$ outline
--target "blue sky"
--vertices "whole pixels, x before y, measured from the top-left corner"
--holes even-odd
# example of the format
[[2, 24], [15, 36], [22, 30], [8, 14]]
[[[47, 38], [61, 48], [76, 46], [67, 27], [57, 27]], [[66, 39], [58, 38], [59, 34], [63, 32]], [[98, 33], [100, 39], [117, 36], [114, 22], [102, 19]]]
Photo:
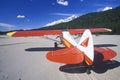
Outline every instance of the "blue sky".
[[110, 9], [114, 8], [118, 6], [120, 6], [120, 0], [0, 0], [0, 31], [4, 31], [16, 29], [30, 29], [39, 28], [53, 21], [61, 19], [64, 19], [73, 15], [77, 15], [80, 16], [84, 14], [86, 14], [92, 12], [96, 12]]

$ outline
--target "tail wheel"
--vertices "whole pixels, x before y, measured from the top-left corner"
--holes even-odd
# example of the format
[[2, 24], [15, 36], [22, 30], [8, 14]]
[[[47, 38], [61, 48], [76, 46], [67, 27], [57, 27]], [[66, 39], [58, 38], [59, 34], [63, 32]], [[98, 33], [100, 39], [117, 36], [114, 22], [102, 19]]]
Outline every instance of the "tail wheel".
[[87, 68], [86, 71], [87, 74], [90, 74], [91, 73], [90, 68]]

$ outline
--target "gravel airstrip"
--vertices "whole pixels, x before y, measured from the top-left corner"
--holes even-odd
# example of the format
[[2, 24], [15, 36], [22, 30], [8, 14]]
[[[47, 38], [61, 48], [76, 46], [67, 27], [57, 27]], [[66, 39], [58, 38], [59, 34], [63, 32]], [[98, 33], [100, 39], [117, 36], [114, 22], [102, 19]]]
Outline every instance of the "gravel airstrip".
[[[113, 50], [117, 53], [117, 56], [111, 60], [105, 63], [106, 65], [102, 67], [93, 67], [91, 70], [91, 74], [87, 74], [84, 69], [84, 66], [78, 65], [68, 65], [57, 63], [52, 62], [46, 59], [46, 53], [51, 50], [54, 50], [54, 44], [56, 37], [51, 35], [52, 36], [33, 37], [21, 37], [17, 38], [4, 36], [0, 36], [0, 80], [120, 80], [120, 49], [120, 35], [93, 35], [94, 42], [94, 46], [97, 47], [107, 47]], [[79, 41], [79, 37], [75, 40], [78, 42]], [[59, 47], [63, 47], [63, 45], [59, 45]]]

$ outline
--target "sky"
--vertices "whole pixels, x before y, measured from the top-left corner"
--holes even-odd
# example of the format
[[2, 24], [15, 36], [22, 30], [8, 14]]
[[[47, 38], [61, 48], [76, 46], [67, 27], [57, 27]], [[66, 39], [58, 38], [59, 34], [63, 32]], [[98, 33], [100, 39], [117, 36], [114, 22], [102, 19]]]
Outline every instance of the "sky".
[[0, 31], [6, 31], [20, 29], [33, 29], [43, 27], [47, 24], [57, 20], [64, 19], [65, 19], [73, 15], [81, 16], [82, 15], [93, 12], [105, 11], [111, 9], [116, 8], [114, 7], [120, 6], [120, 0], [0, 0]]

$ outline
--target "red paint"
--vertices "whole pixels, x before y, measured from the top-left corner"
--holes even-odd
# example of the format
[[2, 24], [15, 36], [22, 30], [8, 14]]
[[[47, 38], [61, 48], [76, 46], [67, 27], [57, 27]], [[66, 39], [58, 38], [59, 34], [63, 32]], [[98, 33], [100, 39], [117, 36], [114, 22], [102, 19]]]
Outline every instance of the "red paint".
[[94, 48], [95, 50], [96, 51], [103, 55], [103, 61], [109, 60], [116, 56], [117, 55], [116, 52], [108, 48]]
[[30, 31], [17, 31], [14, 35], [13, 33], [13, 37], [27, 37], [34, 36], [38, 36], [51, 35], [56, 35], [54, 34], [58, 35], [62, 34], [62, 31], [60, 30], [32, 30]]
[[81, 52], [75, 47], [71, 48], [67, 48], [53, 51], [48, 52], [46, 56], [48, 60], [55, 62], [67, 64], [77, 64], [83, 62], [84, 58], [84, 54]]
[[[51, 35], [62, 35], [62, 30], [32, 30], [28, 31], [18, 31], [11, 36], [16, 37], [25, 37], [34, 36], [38, 36]], [[87, 29], [68, 29], [68, 30], [70, 33], [71, 34], [81, 34]], [[89, 30], [93, 33], [94, 32], [107, 32], [109, 31], [105, 28], [93, 28]]]
[[[66, 48], [58, 50], [48, 52], [46, 56], [48, 60], [59, 63], [70, 64], [76, 64], [81, 63], [85, 60], [88, 65], [92, 65], [93, 63], [86, 55], [75, 47], [71, 48]], [[103, 55], [103, 61], [109, 60], [116, 56], [117, 55], [116, 52], [115, 52], [112, 50], [108, 48], [95, 48], [94, 47], [95, 51], [100, 52], [98, 53]]]
[[89, 37], [85, 39], [80, 45], [86, 47], [88, 46]]

